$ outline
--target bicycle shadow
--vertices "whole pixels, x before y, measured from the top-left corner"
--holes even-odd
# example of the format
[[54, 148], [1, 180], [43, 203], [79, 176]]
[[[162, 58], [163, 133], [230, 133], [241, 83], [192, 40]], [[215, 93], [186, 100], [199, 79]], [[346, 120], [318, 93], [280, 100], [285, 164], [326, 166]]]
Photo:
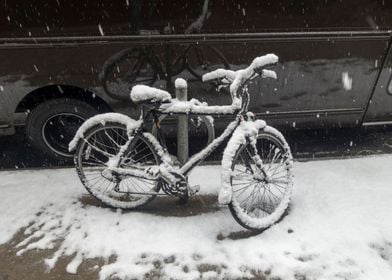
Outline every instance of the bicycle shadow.
[[237, 240], [248, 239], [248, 238], [256, 236], [262, 233], [262, 231], [252, 231], [244, 229], [243, 230], [235, 231], [232, 232], [228, 234], [224, 235], [222, 233], [217, 236], [217, 240], [221, 241], [226, 240]]
[[[196, 195], [198, 196], [191, 197], [187, 203], [182, 205], [178, 203], [178, 199], [174, 197], [170, 197], [166, 196], [162, 197], [157, 197], [151, 202], [145, 206], [139, 209], [131, 210], [123, 210], [123, 213], [139, 212], [158, 216], [169, 217], [187, 217], [201, 215], [199, 214], [213, 213], [221, 210], [221, 206], [218, 205], [216, 195]], [[79, 198], [79, 200], [83, 206], [91, 206], [112, 209], [115, 211], [117, 210], [108, 206], [102, 203], [90, 195], [85, 195]]]
[[[196, 195], [198, 196], [191, 197], [187, 203], [182, 205], [178, 204], [178, 199], [174, 197], [157, 197], [147, 205], [139, 209], [133, 210], [123, 210], [123, 213], [129, 213], [136, 212], [165, 217], [187, 217], [196, 216], [201, 214], [212, 213], [220, 211], [227, 206], [219, 206], [216, 195]], [[221, 233], [216, 236], [216, 239], [220, 241], [229, 240], [241, 240], [256, 236], [262, 233], [262, 231], [259, 232], [242, 229], [243, 230], [234, 231], [226, 234]], [[79, 199], [83, 206], [90, 206], [110, 209], [115, 212], [117, 210], [102, 203], [90, 195], [86, 194]]]
[[[123, 213], [129, 213], [136, 212], [158, 216], [165, 217], [188, 217], [197, 216], [203, 214], [212, 213], [220, 211], [227, 207], [218, 205], [218, 197], [215, 195], [196, 195], [198, 196], [191, 197], [186, 204], [179, 204], [177, 198], [168, 196], [155, 198], [154, 200], [142, 208], [133, 210], [123, 210]], [[256, 236], [262, 233], [264, 231], [252, 231], [244, 229], [239, 230], [223, 234], [222, 232], [216, 236], [216, 239], [220, 241], [229, 240], [241, 240]], [[79, 198], [79, 200], [83, 206], [90, 206], [110, 209], [114, 212], [117, 210], [102, 203], [90, 195], [87, 194]]]

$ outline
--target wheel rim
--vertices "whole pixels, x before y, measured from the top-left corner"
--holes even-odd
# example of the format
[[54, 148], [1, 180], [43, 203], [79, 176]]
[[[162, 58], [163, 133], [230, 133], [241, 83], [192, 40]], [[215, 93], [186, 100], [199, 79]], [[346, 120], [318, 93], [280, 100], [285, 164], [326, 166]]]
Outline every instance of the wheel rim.
[[86, 119], [79, 115], [70, 113], [62, 113], [51, 116], [49, 119], [48, 118], [42, 127], [42, 137], [44, 142], [50, 150], [62, 156], [69, 157], [74, 156], [68, 152], [68, 145], [74, 136], [77, 130]]
[[251, 218], [259, 219], [263, 219], [273, 214], [287, 196], [287, 192], [291, 191], [291, 180], [290, 165], [291, 157], [276, 140], [265, 135], [263, 137], [259, 136], [257, 143], [257, 147], [258, 153], [263, 161], [268, 177], [260, 176], [261, 171], [257, 167], [253, 160], [247, 151], [245, 146], [241, 146], [238, 151], [233, 162], [232, 171], [231, 183], [233, 190], [233, 201], [236, 207], [241, 209], [241, 211]]
[[[90, 193], [102, 201], [112, 206], [125, 208], [134, 207], [147, 202], [155, 196], [153, 195], [131, 194], [130, 192], [146, 193], [157, 192], [159, 189], [157, 181], [153, 181], [141, 178], [129, 177], [108, 176], [105, 172], [109, 158], [109, 154], [113, 156], [117, 154], [122, 146], [127, 142], [127, 133], [125, 127], [112, 125], [103, 127], [96, 129], [85, 137], [85, 141], [81, 145], [78, 156], [78, 161], [79, 171], [82, 176], [82, 181]], [[131, 145], [125, 156], [119, 163], [119, 167], [134, 167], [137, 162], [139, 168], [144, 169], [158, 164], [158, 157], [153, 151], [149, 143], [143, 137], [137, 136], [132, 140]]]

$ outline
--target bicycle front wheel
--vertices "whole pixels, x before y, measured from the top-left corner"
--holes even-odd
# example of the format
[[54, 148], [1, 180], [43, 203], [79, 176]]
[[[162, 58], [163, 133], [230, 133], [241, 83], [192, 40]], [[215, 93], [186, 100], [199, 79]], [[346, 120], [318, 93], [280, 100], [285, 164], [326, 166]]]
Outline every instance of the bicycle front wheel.
[[256, 144], [257, 152], [263, 163], [267, 176], [258, 176], [263, 173], [256, 165], [254, 158], [250, 153], [250, 144], [239, 146], [236, 152], [231, 165], [232, 171], [230, 181], [232, 188], [232, 200], [229, 204], [229, 208], [233, 216], [238, 223], [249, 230], [258, 231], [263, 231], [279, 221], [285, 214], [288, 207], [292, 192], [293, 185], [291, 172], [292, 166], [292, 156], [289, 148], [282, 135], [275, 129], [269, 126], [258, 133]]
[[[81, 181], [89, 193], [105, 204], [112, 207], [126, 209], [133, 209], [144, 205], [151, 201], [159, 190], [159, 185], [157, 181], [127, 176], [119, 176], [115, 174], [109, 174], [107, 171], [108, 162], [115, 158], [118, 154], [122, 146], [128, 141], [128, 137], [126, 127], [120, 123], [110, 122], [103, 124], [97, 124], [85, 133], [85, 137], [79, 141], [75, 155], [75, 163], [77, 171]], [[135, 166], [139, 169], [143, 169], [154, 166], [159, 165], [160, 159], [152, 144], [149, 139], [140, 134], [136, 134], [117, 167], [125, 168]]]

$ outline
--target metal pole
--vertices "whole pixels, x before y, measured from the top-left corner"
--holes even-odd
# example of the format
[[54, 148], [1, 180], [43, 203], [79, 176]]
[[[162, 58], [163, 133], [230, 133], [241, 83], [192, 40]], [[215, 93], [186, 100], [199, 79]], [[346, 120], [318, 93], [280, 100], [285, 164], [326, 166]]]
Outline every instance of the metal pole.
[[[188, 115], [179, 115], [177, 121], [177, 156], [180, 163], [182, 165], [187, 161], [189, 157], [188, 129]], [[179, 78], [175, 80], [176, 98], [180, 101], [187, 101], [187, 82], [183, 79]]]

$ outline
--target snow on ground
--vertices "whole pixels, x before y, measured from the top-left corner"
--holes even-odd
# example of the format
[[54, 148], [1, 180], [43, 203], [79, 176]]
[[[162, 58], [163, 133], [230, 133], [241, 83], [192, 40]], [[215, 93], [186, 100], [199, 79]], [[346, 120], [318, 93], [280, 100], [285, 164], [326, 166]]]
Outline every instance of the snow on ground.
[[[259, 235], [237, 234], [243, 230], [233, 219], [226, 207], [219, 208], [214, 205], [202, 214], [172, 215], [168, 212], [150, 211], [124, 212], [102, 207], [81, 197], [87, 196], [73, 169], [30, 171], [1, 171], [0, 194], [0, 244], [9, 241], [18, 230], [25, 227], [25, 240], [18, 244], [18, 254], [22, 255], [26, 250], [56, 248], [54, 255], [45, 261], [49, 268], [55, 266], [57, 258], [63, 255], [75, 256], [66, 268], [69, 273], [77, 273], [78, 266], [83, 259], [101, 257], [112, 260], [101, 267], [100, 274], [102, 279], [112, 276], [123, 278], [142, 278], [147, 272], [159, 269], [163, 278], [184, 279], [201, 278], [205, 279], [249, 277], [253, 274], [266, 275], [283, 279], [336, 279], [392, 279], [392, 188], [391, 155], [355, 159], [319, 161], [295, 163], [294, 171], [296, 175], [293, 201], [290, 214], [278, 224]], [[200, 184], [203, 195], [219, 191], [219, 166], [203, 166], [195, 170], [191, 177], [191, 182]], [[173, 201], [159, 206], [169, 208], [174, 206]], [[233, 239], [233, 235], [244, 238]]]

